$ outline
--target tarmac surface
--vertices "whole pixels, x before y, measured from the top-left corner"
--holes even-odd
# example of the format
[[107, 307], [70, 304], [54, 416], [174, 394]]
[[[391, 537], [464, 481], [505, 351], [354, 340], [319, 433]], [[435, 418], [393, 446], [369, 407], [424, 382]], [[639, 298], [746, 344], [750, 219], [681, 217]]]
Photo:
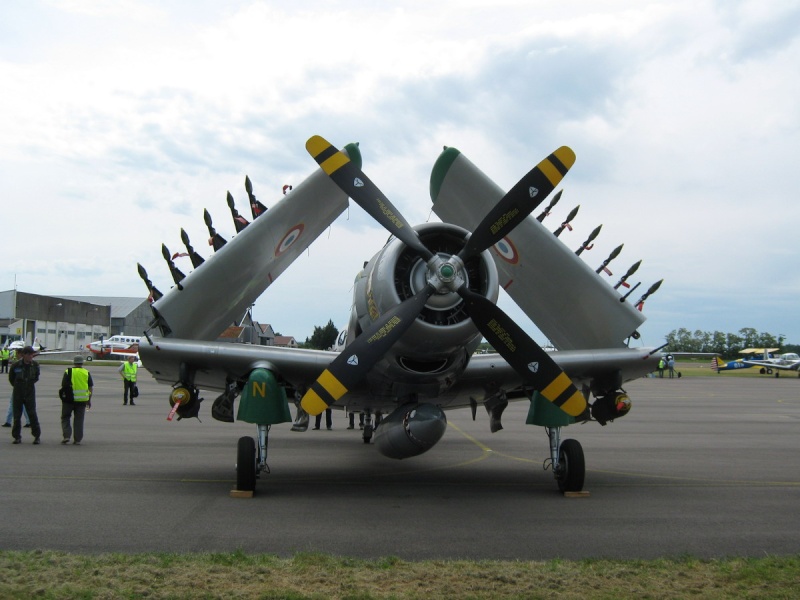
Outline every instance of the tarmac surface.
[[[8, 427], [0, 439], [0, 548], [7, 550], [43, 549], [85, 553], [118, 552], [259, 552], [286, 555], [305, 550], [368, 558], [394, 556], [409, 560], [443, 558], [497, 559], [608, 558], [643, 559], [689, 555], [705, 558], [800, 553], [800, 382], [795, 377], [643, 379], [626, 386], [634, 402], [630, 415], [604, 427], [594, 423], [568, 427], [563, 434], [581, 441], [587, 458], [586, 497], [568, 498], [559, 493], [551, 472], [541, 468], [549, 450], [543, 429], [524, 425], [528, 402], [510, 404], [503, 417], [504, 430], [491, 435], [485, 410], [473, 422], [469, 410], [448, 412], [449, 427], [442, 441], [427, 454], [399, 462], [384, 458], [355, 431], [347, 430], [344, 412], [334, 412], [334, 430], [291, 432], [289, 423], [272, 427], [269, 449], [270, 474], [262, 474], [253, 499], [233, 498], [237, 438], [255, 433], [254, 425], [219, 423], [209, 416], [214, 393], [206, 393], [200, 419], [168, 422], [168, 387], [158, 385], [141, 369], [137, 406], [122, 406], [122, 384], [115, 368], [89, 365], [95, 384], [93, 407], [87, 414], [83, 445], [61, 446], [59, 384], [65, 366], [43, 365], [37, 396], [43, 443], [34, 447], [29, 429], [23, 429], [23, 444], [13, 445]], [[5, 375], [0, 386], [11, 396]]]

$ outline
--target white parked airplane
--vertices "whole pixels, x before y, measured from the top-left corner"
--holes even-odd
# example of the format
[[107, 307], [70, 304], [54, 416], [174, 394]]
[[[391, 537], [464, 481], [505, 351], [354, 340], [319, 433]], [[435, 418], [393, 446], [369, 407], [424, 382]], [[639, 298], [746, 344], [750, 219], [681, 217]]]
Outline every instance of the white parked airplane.
[[141, 337], [121, 334], [112, 336], [106, 340], [102, 335], [99, 340], [94, 341], [86, 345], [86, 347], [96, 359], [124, 359], [132, 354], [137, 356]]
[[796, 353], [785, 353], [776, 357], [762, 360], [751, 360], [745, 359], [741, 362], [751, 366], [758, 366], [762, 367], [762, 373], [774, 370], [775, 377], [779, 377], [780, 370], [796, 371], [800, 377], [800, 356]]
[[[430, 186], [434, 211], [443, 220], [412, 227], [360, 169], [361, 153], [352, 143], [341, 152], [316, 135], [305, 146], [322, 168], [238, 233], [152, 305], [155, 318], [138, 349], [146, 367], [159, 382], [171, 385], [170, 402], [180, 418], [198, 416], [201, 388], [223, 391], [212, 406], [212, 417], [232, 422], [234, 400], [239, 399], [238, 419], [257, 424], [257, 438], [241, 437], [237, 457], [237, 488], [253, 491], [257, 477], [265, 471], [269, 427], [289, 420], [286, 397], [303, 400], [293, 429], [307, 429], [308, 417], [329, 407], [365, 413], [364, 443], [373, 442], [382, 455], [399, 459], [420, 454], [435, 446], [447, 428], [446, 409], [485, 406], [492, 432], [502, 429], [501, 416], [509, 401], [530, 401], [528, 422], [545, 427], [550, 442], [548, 466], [562, 491], [582, 490], [586, 466], [581, 445], [574, 439], [561, 440], [562, 429], [574, 422], [596, 421], [603, 425], [626, 414], [632, 404], [622, 385], [653, 371], [661, 356], [658, 348], [631, 348], [626, 345], [646, 318], [635, 307], [657, 288], [657, 283], [636, 303], [630, 303], [530, 213], [551, 193], [574, 163], [575, 155], [567, 146], [556, 149], [506, 194], [455, 148], [446, 148], [433, 167]], [[215, 340], [348, 206], [348, 195], [393, 235], [357, 274], [350, 322], [335, 351], [321, 351], [220, 343]], [[559, 351], [546, 353], [496, 304], [501, 284]], [[473, 354], [484, 337], [500, 354]], [[139, 271], [152, 294], [153, 286], [140, 264]]]
[[[41, 355], [58, 354], [73, 353], [73, 351], [68, 351], [59, 349], [53, 350], [48, 350], [43, 344], [42, 346], [37, 336], [31, 345], [36, 356]], [[21, 351], [24, 347], [28, 345], [24, 340], [13, 340], [5, 345], [13, 352]]]

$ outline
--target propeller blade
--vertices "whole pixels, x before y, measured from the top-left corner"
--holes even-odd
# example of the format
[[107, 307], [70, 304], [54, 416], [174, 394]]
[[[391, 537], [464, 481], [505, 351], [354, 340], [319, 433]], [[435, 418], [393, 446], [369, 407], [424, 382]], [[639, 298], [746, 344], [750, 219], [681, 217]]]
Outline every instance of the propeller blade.
[[352, 162], [346, 154], [340, 151], [323, 138], [315, 135], [306, 142], [306, 149], [330, 178], [361, 207], [393, 235], [428, 261], [434, 256], [422, 243], [414, 230], [378, 187]]
[[473, 292], [462, 286], [458, 292], [464, 300], [465, 308], [475, 324], [486, 339], [523, 378], [525, 382], [566, 413], [577, 418], [587, 410], [587, 402], [582, 393], [574, 386], [569, 378], [547, 353], [537, 344], [500, 308], [482, 295]]
[[412, 297], [385, 313], [340, 353], [323, 372], [306, 392], [301, 401], [301, 407], [312, 416], [320, 414], [330, 405], [334, 403], [365, 377], [372, 368], [408, 329], [416, 319], [435, 290], [428, 285]]
[[575, 162], [575, 154], [568, 146], [562, 146], [539, 163], [508, 191], [483, 219], [473, 232], [464, 248], [459, 252], [459, 257], [463, 259], [479, 253], [497, 243], [507, 235], [533, 211], [553, 190], [560, 182]]

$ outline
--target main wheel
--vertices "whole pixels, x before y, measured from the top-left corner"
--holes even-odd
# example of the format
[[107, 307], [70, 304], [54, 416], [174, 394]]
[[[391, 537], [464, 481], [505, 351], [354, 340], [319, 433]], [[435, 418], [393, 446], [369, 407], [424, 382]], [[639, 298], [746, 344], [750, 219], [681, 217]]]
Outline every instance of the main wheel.
[[237, 490], [246, 491], [254, 491], [256, 482], [256, 449], [255, 440], [251, 437], [244, 436], [238, 439], [236, 473], [237, 471]]
[[558, 472], [556, 477], [560, 491], [565, 492], [576, 492], [582, 490], [585, 478], [585, 459], [581, 444], [577, 440], [571, 439], [566, 439], [561, 444], [559, 448], [559, 463]]

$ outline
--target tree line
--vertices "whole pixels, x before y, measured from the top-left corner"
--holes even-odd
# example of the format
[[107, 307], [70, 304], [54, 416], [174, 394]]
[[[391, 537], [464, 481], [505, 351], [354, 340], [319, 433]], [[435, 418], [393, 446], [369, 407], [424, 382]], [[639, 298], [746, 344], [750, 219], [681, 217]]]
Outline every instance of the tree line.
[[[713, 332], [698, 330], [692, 332], [685, 328], [679, 328], [666, 335], [667, 351], [678, 352], [714, 353], [729, 358], [735, 358], [740, 351], [746, 348], [779, 348], [781, 352], [800, 352], [800, 345], [792, 344], [785, 344], [785, 338], [783, 334], [776, 335], [765, 332], [759, 332], [753, 328], [744, 328], [735, 333]], [[338, 331], [331, 320], [324, 326], [315, 326], [312, 336], [301, 343], [299, 347], [319, 349], [330, 349], [334, 344], [338, 335]], [[483, 342], [477, 351], [495, 352], [488, 343]]]
[[666, 337], [668, 351], [675, 352], [695, 352], [716, 353], [726, 357], [733, 358], [742, 350], [746, 348], [778, 348], [783, 352], [796, 352], [800, 351], [800, 345], [784, 344], [786, 337], [782, 334], [776, 335], [764, 332], [759, 332], [753, 328], [744, 328], [735, 333], [712, 332], [699, 330], [692, 332], [685, 328], [680, 328], [669, 333]]

